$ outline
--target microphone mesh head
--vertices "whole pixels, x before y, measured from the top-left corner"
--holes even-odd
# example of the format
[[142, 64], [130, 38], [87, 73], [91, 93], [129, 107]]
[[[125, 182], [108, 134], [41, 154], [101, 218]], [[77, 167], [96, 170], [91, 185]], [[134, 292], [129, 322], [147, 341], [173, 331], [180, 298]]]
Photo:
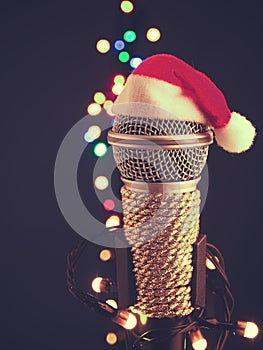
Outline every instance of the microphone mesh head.
[[[126, 179], [134, 181], [157, 182], [176, 182], [193, 180], [199, 177], [207, 158], [209, 145], [174, 149], [164, 149], [160, 148], [156, 149], [138, 148], [133, 148], [114, 145], [113, 148], [113, 154], [117, 165], [122, 177]], [[116, 133], [131, 135], [164, 136], [169, 136], [199, 134], [206, 133], [209, 129], [206, 125], [195, 122], [183, 121], [168, 119], [158, 119], [146, 117], [140, 117], [117, 115], [114, 121], [113, 130]]]

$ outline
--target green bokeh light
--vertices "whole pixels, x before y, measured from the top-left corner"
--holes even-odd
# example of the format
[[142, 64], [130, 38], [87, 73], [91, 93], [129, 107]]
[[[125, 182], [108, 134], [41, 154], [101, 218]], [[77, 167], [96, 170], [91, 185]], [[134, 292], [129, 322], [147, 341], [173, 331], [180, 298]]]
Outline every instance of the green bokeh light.
[[123, 51], [119, 53], [118, 58], [120, 62], [125, 63], [129, 61], [130, 57], [129, 53], [125, 51]]
[[94, 148], [94, 153], [97, 157], [101, 157], [105, 155], [107, 151], [107, 147], [105, 143], [101, 142], [100, 142], [96, 144]]
[[137, 36], [136, 37], [136, 32], [132, 30], [128, 30], [123, 34], [123, 38], [126, 42], [131, 43], [135, 41]]

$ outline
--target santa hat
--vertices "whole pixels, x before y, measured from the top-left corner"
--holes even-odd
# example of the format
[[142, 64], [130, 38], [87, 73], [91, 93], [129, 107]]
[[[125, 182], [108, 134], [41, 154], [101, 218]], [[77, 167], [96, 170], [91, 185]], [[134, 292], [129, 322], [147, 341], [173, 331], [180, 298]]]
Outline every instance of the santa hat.
[[146, 116], [154, 118], [173, 118], [179, 120], [200, 122], [209, 126], [214, 130], [215, 138], [219, 146], [232, 153], [240, 153], [249, 149], [253, 143], [256, 132], [254, 126], [243, 116], [236, 112], [230, 112], [223, 94], [211, 80], [204, 74], [198, 71], [180, 59], [174, 56], [166, 54], [159, 54], [148, 58], [141, 63], [132, 73], [128, 78], [123, 91], [116, 100], [112, 109], [115, 114], [139, 116]]

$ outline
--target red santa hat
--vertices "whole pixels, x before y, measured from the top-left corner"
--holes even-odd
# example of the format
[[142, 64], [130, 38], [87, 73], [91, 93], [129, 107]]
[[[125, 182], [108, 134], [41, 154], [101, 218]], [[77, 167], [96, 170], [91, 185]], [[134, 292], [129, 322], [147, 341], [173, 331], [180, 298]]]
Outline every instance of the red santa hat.
[[256, 132], [254, 126], [243, 116], [236, 112], [230, 112], [227, 103], [223, 94], [211, 80], [204, 74], [198, 71], [180, 59], [174, 56], [166, 54], [159, 54], [148, 58], [141, 63], [132, 73], [128, 78], [123, 91], [116, 100], [112, 109], [115, 114], [120, 114], [138, 116], [146, 116], [156, 118], [172, 118], [180, 120], [200, 122], [209, 126], [214, 130], [215, 137], [217, 144], [227, 151], [234, 153], [240, 153], [249, 149], [253, 143]]

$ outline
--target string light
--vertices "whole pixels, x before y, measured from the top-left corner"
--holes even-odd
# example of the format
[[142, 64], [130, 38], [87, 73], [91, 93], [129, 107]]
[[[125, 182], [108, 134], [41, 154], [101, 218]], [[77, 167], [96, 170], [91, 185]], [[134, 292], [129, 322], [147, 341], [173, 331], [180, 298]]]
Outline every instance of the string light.
[[129, 53], [127, 51], [123, 51], [119, 53], [118, 58], [120, 62], [125, 63], [129, 61], [130, 57]]
[[113, 94], [118, 95], [120, 95], [123, 90], [124, 87], [123, 84], [119, 83], [115, 83], [112, 88], [112, 90]]
[[100, 127], [96, 125], [91, 125], [88, 130], [84, 135], [84, 140], [89, 143], [92, 142], [97, 139], [101, 136], [101, 131]]
[[99, 190], [104, 190], [109, 186], [109, 182], [107, 177], [105, 176], [99, 176], [95, 179], [94, 183], [95, 187]]
[[106, 199], [104, 202], [103, 207], [104, 205], [104, 209], [108, 211], [112, 211], [115, 207], [115, 202], [111, 199]]
[[125, 310], [119, 310], [117, 314], [112, 320], [114, 322], [126, 329], [129, 330], [131, 330], [135, 328], [137, 324], [137, 319], [134, 314], [131, 313]]
[[131, 43], [135, 41], [137, 36], [135, 31], [131, 30], [126, 30], [128, 31], [125, 31], [123, 35], [123, 39], [128, 43]]
[[102, 284], [103, 278], [101, 277], [95, 277], [97, 278], [93, 279], [92, 284], [92, 289], [97, 293], [101, 293]]
[[94, 101], [98, 104], [102, 104], [104, 103], [106, 99], [105, 95], [101, 92], [96, 92], [94, 95]]
[[134, 57], [130, 60], [130, 64], [131, 68], [135, 69], [136, 68], [142, 63], [142, 59], [139, 57]]
[[125, 47], [125, 43], [121, 40], [116, 40], [114, 44], [115, 49], [119, 51], [123, 50]]
[[110, 260], [112, 258], [112, 254], [111, 250], [107, 249], [103, 249], [100, 253], [99, 256], [100, 260], [104, 262], [106, 262]]
[[112, 215], [107, 219], [105, 224], [106, 228], [111, 228], [115, 227], [120, 226], [120, 220], [119, 216], [115, 215]]
[[112, 332], [109, 332], [106, 336], [106, 341], [109, 345], [113, 345], [116, 344], [118, 339], [116, 334]]
[[105, 143], [101, 142], [99, 143], [97, 143], [94, 148], [94, 154], [99, 157], [101, 157], [105, 155], [107, 151], [107, 145], [106, 147]]
[[110, 44], [108, 40], [104, 39], [100, 39], [96, 44], [96, 47], [97, 51], [103, 54], [107, 53], [110, 49]]
[[155, 28], [150, 28], [147, 30], [146, 37], [150, 42], [156, 42], [160, 39], [161, 35], [161, 33], [159, 29]]
[[114, 83], [117, 83], [115, 84], [119, 83], [123, 85], [124, 85], [125, 81], [125, 77], [122, 75], [116, 75], [114, 78]]
[[118, 305], [116, 301], [113, 299], [110, 299], [106, 300], [106, 303], [116, 309], [118, 309]]
[[87, 108], [87, 111], [89, 115], [94, 116], [95, 116], [101, 113], [101, 106], [99, 104], [95, 103], [90, 103]]
[[198, 328], [198, 330], [190, 332], [190, 334], [189, 335], [191, 340], [192, 346], [194, 350], [205, 350], [207, 347], [207, 341], [203, 336], [200, 330]]
[[133, 3], [130, 1], [122, 1], [120, 5], [121, 10], [125, 13], [131, 13], [133, 11], [134, 7]]
[[92, 289], [97, 293], [108, 293], [115, 292], [116, 290], [116, 286], [114, 286], [112, 282], [109, 278], [97, 277], [93, 279], [92, 284]]
[[236, 334], [237, 334], [246, 338], [253, 339], [258, 335], [259, 331], [258, 327], [255, 323], [246, 321], [238, 321], [237, 324]]

